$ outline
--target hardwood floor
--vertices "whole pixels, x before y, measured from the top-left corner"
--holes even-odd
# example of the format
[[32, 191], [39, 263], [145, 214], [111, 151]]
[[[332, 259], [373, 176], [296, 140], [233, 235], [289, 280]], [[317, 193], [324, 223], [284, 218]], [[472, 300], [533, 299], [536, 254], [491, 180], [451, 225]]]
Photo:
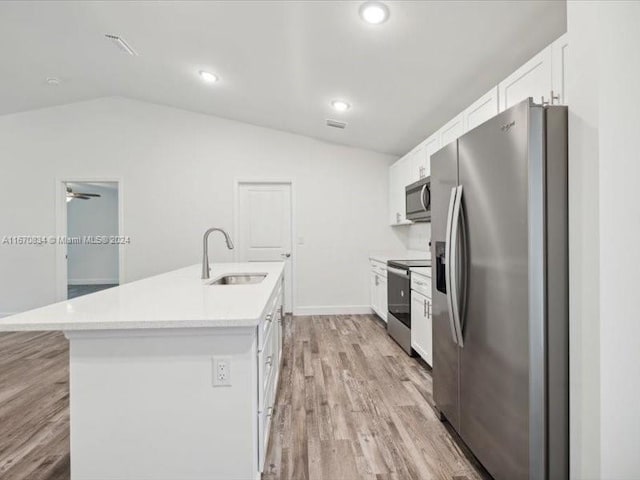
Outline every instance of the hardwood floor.
[[[372, 316], [351, 316], [298, 317], [286, 320], [284, 361], [263, 480], [416, 480], [439, 479], [472, 480], [487, 478], [453, 439], [451, 433], [437, 418], [432, 405], [431, 377], [426, 367], [406, 355], [386, 334], [383, 324]], [[69, 480], [68, 343], [61, 333], [0, 333], [0, 479], [5, 480]]]
[[467, 452], [451, 439], [454, 434], [437, 417], [433, 407], [431, 374], [425, 365], [406, 355], [387, 334], [383, 323], [373, 316], [347, 316], [299, 317], [286, 322], [283, 367], [263, 480], [418, 480], [437, 479], [474, 480], [488, 477]]
[[68, 342], [62, 333], [9, 333], [0, 335], [0, 479], [5, 480], [69, 480], [69, 431]]

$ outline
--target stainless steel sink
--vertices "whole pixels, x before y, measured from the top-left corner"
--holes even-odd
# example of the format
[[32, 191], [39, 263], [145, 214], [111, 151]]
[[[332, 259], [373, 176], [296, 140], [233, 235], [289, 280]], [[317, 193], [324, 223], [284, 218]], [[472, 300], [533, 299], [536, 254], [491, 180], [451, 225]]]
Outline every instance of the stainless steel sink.
[[209, 285], [239, 285], [256, 284], [262, 282], [266, 278], [267, 274], [232, 274], [230, 275], [224, 275], [209, 283]]

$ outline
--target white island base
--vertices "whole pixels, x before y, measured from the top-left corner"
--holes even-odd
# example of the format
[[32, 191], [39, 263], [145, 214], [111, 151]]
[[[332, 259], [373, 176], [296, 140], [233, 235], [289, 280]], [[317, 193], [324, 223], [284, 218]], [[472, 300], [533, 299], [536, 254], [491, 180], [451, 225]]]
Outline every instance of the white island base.
[[[156, 329], [148, 311], [143, 315], [146, 328], [141, 328], [139, 314], [135, 328], [110, 328], [82, 322], [78, 312], [87, 312], [104, 300], [108, 291], [66, 302], [15, 317], [3, 319], [0, 330], [29, 329], [42, 323], [47, 309], [67, 304], [67, 309], [74, 312], [78, 329], [63, 328], [70, 345], [71, 480], [258, 480], [263, 467], [277, 386], [282, 348], [282, 266], [251, 264], [253, 270], [271, 270], [262, 285], [210, 286], [194, 285], [207, 297], [231, 291], [259, 295], [255, 319], [250, 322], [251, 313], [242, 313], [236, 320], [217, 318], [211, 309], [201, 318], [192, 317], [184, 321], [163, 318]], [[136, 296], [140, 302], [148, 301], [139, 285], [129, 284], [129, 292], [110, 292], [121, 307]], [[215, 360], [227, 361], [229, 385], [214, 386]], [[160, 287], [159, 276], [146, 281]], [[118, 325], [126, 325], [126, 319], [120, 318]], [[249, 301], [244, 307], [254, 308]]]

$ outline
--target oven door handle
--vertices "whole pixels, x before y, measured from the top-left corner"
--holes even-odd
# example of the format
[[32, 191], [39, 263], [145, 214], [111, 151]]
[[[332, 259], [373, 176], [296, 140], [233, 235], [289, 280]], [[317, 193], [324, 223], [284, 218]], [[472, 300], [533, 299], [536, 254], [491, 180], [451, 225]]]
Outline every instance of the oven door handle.
[[453, 224], [453, 220], [456, 201], [458, 191], [457, 187], [451, 188], [449, 205], [447, 217], [447, 224], [445, 238], [445, 273], [446, 295], [448, 311], [448, 317], [453, 341], [457, 346], [458, 342], [458, 337], [454, 323], [454, 311], [452, 295], [451, 266], [451, 258], [454, 251], [451, 240]]
[[389, 266], [387, 266], [387, 271], [394, 274], [405, 277], [408, 277], [410, 272], [405, 270], [400, 269]]

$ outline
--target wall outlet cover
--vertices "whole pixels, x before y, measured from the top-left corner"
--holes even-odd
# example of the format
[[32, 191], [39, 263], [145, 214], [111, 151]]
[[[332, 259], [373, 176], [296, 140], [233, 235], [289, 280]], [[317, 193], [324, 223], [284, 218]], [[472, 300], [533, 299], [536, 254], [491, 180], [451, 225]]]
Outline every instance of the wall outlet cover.
[[212, 357], [212, 371], [213, 383], [212, 381], [214, 387], [225, 386], [231, 386], [231, 357]]

